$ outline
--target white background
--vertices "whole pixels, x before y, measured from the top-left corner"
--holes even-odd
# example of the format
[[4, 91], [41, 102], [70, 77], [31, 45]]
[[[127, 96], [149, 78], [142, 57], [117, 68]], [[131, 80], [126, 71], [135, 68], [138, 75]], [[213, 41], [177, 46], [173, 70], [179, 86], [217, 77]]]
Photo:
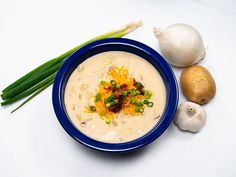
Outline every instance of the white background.
[[[163, 27], [180, 22], [189, 24], [197, 28], [202, 35], [207, 48], [206, 59], [200, 64], [207, 67], [214, 77], [217, 85], [217, 95], [210, 103], [204, 106], [208, 114], [208, 120], [201, 132], [194, 134], [181, 132], [173, 123], [160, 138], [145, 148], [133, 153], [116, 155], [103, 153], [88, 149], [76, 142], [65, 132], [56, 119], [52, 106], [51, 95], [51, 87], [14, 114], [9, 113], [17, 104], [0, 109], [0, 177], [50, 177], [55, 176], [59, 177], [74, 176], [89, 177], [97, 176], [106, 177], [133, 177], [169, 176], [180, 177], [231, 177], [236, 176], [236, 102], [236, 73], [235, 69], [236, 61], [236, 1], [195, 0], [191, 1], [149, 0], [124, 0], [112, 1], [106, 0], [94, 1], [88, 0], [82, 1], [74, 0], [41, 0], [37, 1], [29, 0], [0, 0], [0, 88], [2, 89], [11, 82], [48, 59], [56, 56], [78, 44], [92, 37], [123, 25], [133, 20], [143, 19], [144, 26], [126, 37], [140, 41], [154, 48], [159, 52], [158, 43], [151, 32], [154, 25]], [[174, 69], [178, 80], [181, 69]], [[180, 102], [185, 101], [180, 91]]]

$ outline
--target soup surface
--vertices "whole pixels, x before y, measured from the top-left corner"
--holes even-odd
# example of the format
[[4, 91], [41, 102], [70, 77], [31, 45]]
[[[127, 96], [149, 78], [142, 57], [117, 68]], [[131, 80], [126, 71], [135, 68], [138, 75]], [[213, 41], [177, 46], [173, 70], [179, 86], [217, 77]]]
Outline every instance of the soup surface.
[[92, 56], [78, 66], [70, 76], [66, 86], [64, 98], [66, 110], [69, 117], [76, 128], [89, 137], [102, 142], [118, 143], [130, 141], [138, 138], [149, 132], [159, 121], [164, 111], [166, 102], [166, 89], [162, 78], [155, 68], [150, 63], [138, 56], [130, 53], [118, 51], [112, 51], [108, 52], [105, 52]]

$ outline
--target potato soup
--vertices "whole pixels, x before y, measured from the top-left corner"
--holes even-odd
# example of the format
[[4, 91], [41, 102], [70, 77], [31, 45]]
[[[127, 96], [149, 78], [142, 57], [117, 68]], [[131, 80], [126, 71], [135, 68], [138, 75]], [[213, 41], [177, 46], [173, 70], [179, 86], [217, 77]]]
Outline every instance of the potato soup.
[[115, 51], [110, 51], [97, 54], [87, 59], [76, 68], [69, 77], [65, 90], [64, 100], [66, 109], [68, 116], [76, 128], [84, 134], [89, 137], [96, 140], [109, 143], [119, 143], [131, 141], [141, 137], [150, 131], [159, 121], [164, 111], [166, 103], [166, 89], [162, 78], [158, 71], [148, 62], [139, 56], [127, 52]]

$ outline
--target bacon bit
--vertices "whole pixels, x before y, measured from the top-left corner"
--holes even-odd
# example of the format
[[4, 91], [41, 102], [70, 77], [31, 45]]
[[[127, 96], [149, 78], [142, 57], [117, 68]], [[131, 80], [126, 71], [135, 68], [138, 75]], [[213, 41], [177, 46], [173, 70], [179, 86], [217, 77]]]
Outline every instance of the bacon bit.
[[119, 87], [122, 89], [128, 88], [126, 87], [129, 85], [126, 84], [124, 84]]
[[109, 109], [110, 110], [115, 113], [119, 112], [122, 108], [122, 102], [118, 102], [117, 104]]
[[137, 82], [133, 77], [133, 86], [136, 87], [137, 87]]
[[82, 121], [81, 124], [82, 127], [85, 127], [87, 123], [86, 121]]

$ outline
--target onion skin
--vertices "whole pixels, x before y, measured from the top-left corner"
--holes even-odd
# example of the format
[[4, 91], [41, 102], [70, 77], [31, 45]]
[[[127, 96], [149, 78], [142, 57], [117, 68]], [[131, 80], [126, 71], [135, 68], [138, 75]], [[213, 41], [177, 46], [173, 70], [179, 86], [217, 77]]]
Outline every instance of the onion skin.
[[197, 63], [205, 57], [205, 49], [202, 38], [199, 32], [194, 28], [188, 25], [184, 24], [174, 24], [169, 26], [162, 31], [160, 28], [154, 28], [154, 33], [157, 38], [159, 41], [161, 52], [171, 65], [179, 67], [185, 67], [190, 66]]

